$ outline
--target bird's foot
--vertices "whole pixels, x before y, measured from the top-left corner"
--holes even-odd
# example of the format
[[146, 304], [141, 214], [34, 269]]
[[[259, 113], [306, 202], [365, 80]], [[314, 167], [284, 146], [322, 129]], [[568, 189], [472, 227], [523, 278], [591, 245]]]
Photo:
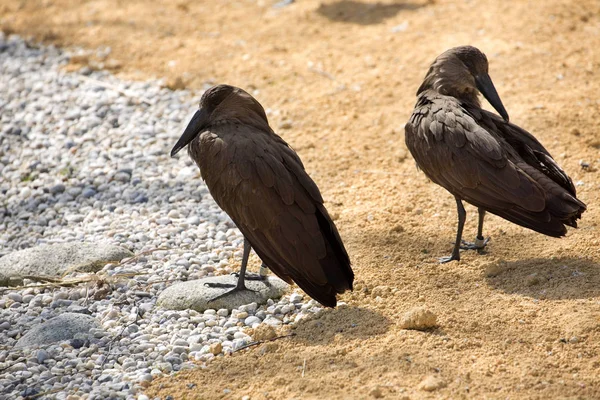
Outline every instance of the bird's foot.
[[[264, 275], [259, 274], [255, 273], [246, 273], [245, 276], [245, 280], [258, 281], [263, 281], [267, 279], [268, 278]], [[235, 272], [235, 273], [230, 274], [239, 278], [239, 273]]]
[[208, 282], [203, 284], [205, 285], [203, 286], [214, 288], [231, 288], [236, 286], [235, 284], [219, 283]]
[[460, 261], [460, 256], [456, 255], [452, 254], [454, 255], [444, 257], [440, 257], [438, 260], [440, 264], [442, 264], [450, 262], [456, 260], [456, 261]]
[[[233, 289], [226, 292], [215, 297], [208, 301], [208, 303], [210, 303], [217, 300], [234, 294], [235, 293], [243, 291], [259, 292], [256, 290], [248, 289], [247, 287], [243, 286], [235, 286]], [[219, 287], [223, 287], [225, 286], [221, 286]]]
[[486, 238], [481, 238], [477, 237], [474, 242], [469, 242], [462, 240], [461, 239], [461, 244], [460, 249], [465, 250], [479, 250], [477, 251], [483, 250], [486, 246], [490, 239], [490, 237]]

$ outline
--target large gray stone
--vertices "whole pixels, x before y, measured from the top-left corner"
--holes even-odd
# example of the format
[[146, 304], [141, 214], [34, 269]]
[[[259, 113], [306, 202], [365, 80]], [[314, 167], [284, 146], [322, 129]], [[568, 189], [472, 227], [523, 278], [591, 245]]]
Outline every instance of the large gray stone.
[[106, 264], [110, 262], [118, 262], [124, 258], [133, 256], [133, 253], [126, 249], [111, 244], [74, 242], [61, 244], [43, 245], [10, 253], [0, 259], [0, 286], [14, 286], [21, 285], [25, 276], [61, 277], [69, 271], [95, 272], [101, 269]]
[[240, 291], [216, 300], [210, 301], [219, 295], [228, 291], [232, 288], [215, 288], [205, 286], [205, 283], [223, 283], [235, 285], [237, 282], [237, 277], [230, 275], [224, 275], [222, 276], [211, 277], [174, 284], [162, 292], [157, 301], [158, 305], [168, 309], [176, 310], [191, 309], [201, 312], [207, 309], [219, 309], [224, 308], [231, 309], [254, 302], [261, 304], [265, 303], [269, 298], [278, 298], [282, 296], [288, 286], [284, 281], [276, 277], [269, 276], [266, 281], [254, 281], [246, 280], [246, 288], [253, 290]]
[[16, 348], [30, 347], [34, 347], [76, 339], [91, 339], [90, 330], [94, 328], [101, 328], [96, 319], [90, 316], [78, 313], [64, 313], [60, 315], [32, 328], [22, 337], [18, 341], [15, 346]]

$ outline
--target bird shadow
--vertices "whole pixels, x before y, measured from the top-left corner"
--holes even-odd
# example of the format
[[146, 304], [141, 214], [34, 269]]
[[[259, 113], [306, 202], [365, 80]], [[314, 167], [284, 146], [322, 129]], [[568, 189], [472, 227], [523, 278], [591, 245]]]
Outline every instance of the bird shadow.
[[334, 339], [336, 335], [342, 335], [345, 340], [360, 339], [366, 339], [386, 333], [391, 325], [389, 319], [375, 310], [359, 307], [342, 306], [334, 309], [326, 309], [315, 315], [301, 320], [297, 325], [295, 331], [295, 340], [306, 343], [313, 344], [324, 344], [331, 343]]
[[406, 10], [414, 10], [424, 6], [423, 4], [407, 3], [403, 2], [381, 3], [366, 3], [350, 0], [343, 0], [328, 4], [321, 4], [316, 12], [334, 22], [339, 22], [352, 23], [362, 25], [368, 25], [377, 24], [389, 18], [393, 17], [400, 12]]
[[520, 294], [531, 298], [552, 300], [569, 299], [580, 299], [600, 297], [600, 264], [588, 258], [559, 257], [561, 258], [532, 258], [509, 262], [500, 262], [490, 265], [486, 272], [488, 284], [493, 288], [511, 294]]

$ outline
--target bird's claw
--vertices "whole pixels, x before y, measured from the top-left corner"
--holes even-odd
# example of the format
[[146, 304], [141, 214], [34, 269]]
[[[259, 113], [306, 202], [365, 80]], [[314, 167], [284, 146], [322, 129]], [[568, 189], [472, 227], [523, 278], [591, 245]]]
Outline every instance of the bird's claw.
[[249, 289], [246, 287], [240, 287], [236, 286], [231, 290], [221, 294], [215, 297], [208, 301], [208, 303], [214, 302], [215, 301], [221, 298], [226, 297], [233, 294], [237, 292], [244, 291], [258, 292], [257, 290]]
[[460, 257], [458, 256], [450, 255], [452, 256], [440, 257], [438, 260], [440, 264], [442, 264], [450, 262], [456, 260], [456, 261], [460, 261]]
[[476, 237], [475, 242], [469, 242], [462, 240], [461, 239], [461, 244], [460, 249], [465, 250], [483, 250], [486, 246], [490, 239], [490, 237], [489, 237], [485, 239], [481, 238], [482, 239]]

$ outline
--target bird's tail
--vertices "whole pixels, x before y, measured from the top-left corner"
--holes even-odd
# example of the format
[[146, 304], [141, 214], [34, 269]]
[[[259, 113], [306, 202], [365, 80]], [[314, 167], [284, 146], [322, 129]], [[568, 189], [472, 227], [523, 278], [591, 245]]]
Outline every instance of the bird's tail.
[[324, 305], [330, 307], [335, 307], [337, 303], [336, 295], [352, 289], [353, 287], [354, 274], [351, 267], [349, 258], [337, 229], [326, 210], [322, 205], [318, 205], [316, 213], [318, 223], [326, 245], [327, 253], [325, 257], [319, 261], [321, 267], [327, 278], [327, 282], [326, 286], [316, 285], [308, 281], [300, 281], [296, 279], [297, 284], [312, 297]]
[[533, 212], [517, 206], [507, 210], [487, 210], [492, 213], [500, 216], [512, 222], [540, 233], [553, 237], [564, 237], [567, 231], [565, 225], [577, 228], [577, 220], [581, 218], [582, 213], [586, 210], [586, 205], [575, 197], [563, 190], [561, 190], [556, 193], [547, 193], [546, 198], [546, 206], [544, 210], [537, 212]]

